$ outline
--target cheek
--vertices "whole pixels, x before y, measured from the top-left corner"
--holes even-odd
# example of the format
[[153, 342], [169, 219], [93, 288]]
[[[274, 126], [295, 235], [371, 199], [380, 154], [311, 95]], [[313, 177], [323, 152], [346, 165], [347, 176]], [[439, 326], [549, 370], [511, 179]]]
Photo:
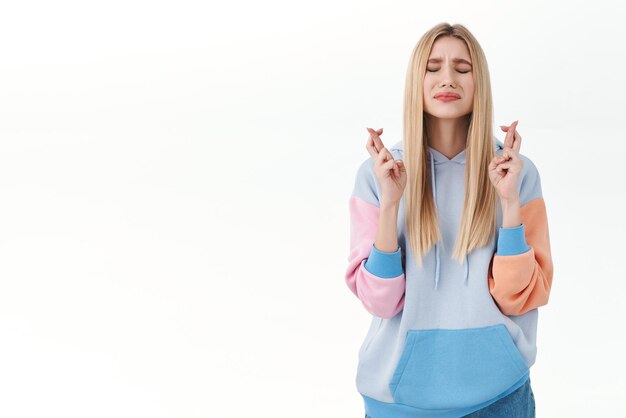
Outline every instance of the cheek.
[[475, 88], [472, 82], [465, 85], [465, 87], [466, 97], [470, 100], [468, 101], [473, 101], [473, 100], [475, 93]]
[[470, 80], [470, 81], [467, 85], [467, 91], [469, 95], [473, 96], [475, 93], [475, 85], [473, 81], [474, 80]]
[[424, 96], [426, 96], [431, 92], [433, 88], [433, 83], [427, 78], [429, 77], [425, 77], [423, 84], [423, 91]]

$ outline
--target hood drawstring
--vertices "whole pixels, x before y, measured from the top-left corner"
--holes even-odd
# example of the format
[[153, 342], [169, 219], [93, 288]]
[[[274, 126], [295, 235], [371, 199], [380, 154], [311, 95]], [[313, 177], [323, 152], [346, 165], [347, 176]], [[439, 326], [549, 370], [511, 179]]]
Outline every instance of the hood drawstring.
[[[433, 152], [431, 150], [430, 154], [431, 172], [431, 183], [435, 205], [438, 213], [437, 202], [437, 194], [435, 177], [434, 160]], [[440, 262], [439, 247], [437, 243], [434, 244], [435, 248], [436, 263], [435, 272], [435, 288], [437, 290], [440, 276]], [[469, 261], [468, 254], [466, 254], [464, 263], [465, 267], [464, 276], [464, 283], [466, 287], [468, 285], [469, 271]]]
[[465, 283], [466, 287], [468, 285], [469, 271], [469, 261], [468, 254], [466, 254], [465, 259]]
[[[434, 163], [434, 159], [432, 151], [430, 152], [431, 174], [431, 182], [434, 200], [436, 209], [437, 209], [437, 200], [436, 187], [435, 176]], [[440, 261], [439, 252], [439, 248], [437, 243], [435, 243], [436, 264], [435, 275], [435, 289], [437, 289], [439, 278]], [[438, 209], [437, 212], [438, 214]]]

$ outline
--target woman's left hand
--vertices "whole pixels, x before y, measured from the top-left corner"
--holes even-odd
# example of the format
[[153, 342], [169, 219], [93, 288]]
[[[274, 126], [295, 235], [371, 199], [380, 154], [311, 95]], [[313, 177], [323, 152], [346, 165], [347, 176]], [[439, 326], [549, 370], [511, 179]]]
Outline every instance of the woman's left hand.
[[502, 125], [500, 126], [503, 131], [507, 132], [504, 142], [504, 147], [500, 156], [496, 155], [489, 165], [489, 177], [501, 200], [506, 201], [510, 201], [519, 200], [518, 186], [523, 166], [523, 161], [519, 155], [519, 151], [521, 144], [521, 137], [515, 129], [519, 121], [515, 121], [509, 127]]

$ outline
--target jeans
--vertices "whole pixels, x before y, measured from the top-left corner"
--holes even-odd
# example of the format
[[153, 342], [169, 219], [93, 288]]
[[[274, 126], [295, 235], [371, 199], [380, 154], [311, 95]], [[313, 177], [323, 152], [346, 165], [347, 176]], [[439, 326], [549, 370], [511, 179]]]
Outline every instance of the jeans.
[[[529, 378], [526, 383], [508, 395], [491, 404], [486, 407], [464, 416], [461, 418], [500, 418], [504, 417], [509, 418], [535, 418], [535, 401]], [[366, 414], [364, 418], [375, 418]]]

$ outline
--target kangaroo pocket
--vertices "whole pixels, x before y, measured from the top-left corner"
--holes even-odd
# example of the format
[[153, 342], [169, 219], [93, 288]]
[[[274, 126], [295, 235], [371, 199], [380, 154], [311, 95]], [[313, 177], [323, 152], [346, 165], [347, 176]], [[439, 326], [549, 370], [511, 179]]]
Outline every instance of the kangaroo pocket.
[[400, 358], [392, 376], [389, 386], [395, 402], [423, 409], [444, 409], [470, 407], [492, 399], [504, 392], [521, 379], [529, 369], [504, 324], [498, 324], [479, 328], [409, 330]]

